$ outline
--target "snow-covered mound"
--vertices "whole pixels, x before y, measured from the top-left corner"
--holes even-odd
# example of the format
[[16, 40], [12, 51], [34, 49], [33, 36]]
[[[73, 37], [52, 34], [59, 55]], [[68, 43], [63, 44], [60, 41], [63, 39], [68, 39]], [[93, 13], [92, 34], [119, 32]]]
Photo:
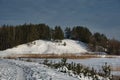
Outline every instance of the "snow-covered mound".
[[78, 41], [67, 39], [63, 40], [61, 42], [53, 41], [38, 40], [25, 44], [20, 45], [11, 49], [8, 49], [0, 52], [0, 53], [5, 55], [6, 54], [51, 54], [49, 53], [56, 54], [71, 53], [83, 53], [87, 52], [87, 46], [83, 43]]

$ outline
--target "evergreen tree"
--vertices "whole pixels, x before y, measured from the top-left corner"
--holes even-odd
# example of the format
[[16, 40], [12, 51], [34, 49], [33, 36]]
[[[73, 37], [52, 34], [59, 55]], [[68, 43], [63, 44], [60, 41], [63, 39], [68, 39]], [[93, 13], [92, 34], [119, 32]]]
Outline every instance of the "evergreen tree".
[[65, 38], [70, 39], [71, 37], [71, 28], [70, 27], [66, 27], [65, 32]]
[[0, 50], [2, 50], [16, 46], [22, 44], [26, 43], [39, 39], [50, 40], [50, 30], [49, 26], [48, 26], [44, 24], [40, 24], [36, 25], [32, 24], [23, 24], [25, 25], [20, 25], [14, 26], [4, 25], [1, 27], [0, 28]]
[[37, 28], [35, 25], [31, 25], [31, 30], [30, 35], [31, 33], [30, 37], [30, 41], [33, 41], [39, 39]]
[[64, 59], [61, 59], [61, 62], [62, 66], [66, 66], [67, 59], [66, 58], [62, 58]]
[[89, 43], [90, 42], [90, 38], [92, 34], [89, 30], [88, 28], [79, 26], [75, 26], [77, 27], [73, 27], [72, 32], [72, 38], [76, 40], [79, 40], [83, 42]]
[[120, 41], [113, 39], [112, 39], [108, 41], [107, 45], [108, 53], [114, 55], [120, 55]]
[[55, 40], [59, 39], [60, 40], [64, 39], [64, 34], [60, 26], [56, 26], [53, 33], [53, 39]]

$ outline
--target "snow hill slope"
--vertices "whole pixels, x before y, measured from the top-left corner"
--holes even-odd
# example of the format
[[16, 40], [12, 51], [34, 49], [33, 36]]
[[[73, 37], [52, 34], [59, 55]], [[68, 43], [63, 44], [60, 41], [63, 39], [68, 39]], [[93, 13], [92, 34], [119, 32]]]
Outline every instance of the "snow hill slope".
[[38, 40], [25, 44], [20, 45], [16, 47], [2, 51], [0, 51], [0, 54], [6, 55], [9, 54], [56, 54], [71, 53], [86, 53], [87, 51], [87, 47], [84, 43], [77, 41], [68, 39], [64, 39], [64, 40], [61, 41], [63, 42], [54, 42], [56, 41], [52, 42], [53, 41]]

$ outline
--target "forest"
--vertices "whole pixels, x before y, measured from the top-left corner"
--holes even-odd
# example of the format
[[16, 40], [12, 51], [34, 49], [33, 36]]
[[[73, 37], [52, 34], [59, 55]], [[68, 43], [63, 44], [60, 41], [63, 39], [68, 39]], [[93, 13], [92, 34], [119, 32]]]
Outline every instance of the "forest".
[[18, 25], [14, 26], [10, 25], [4, 25], [0, 26], [0, 50], [5, 50], [5, 49], [14, 47], [18, 45], [34, 41], [35, 40], [41, 39], [44, 40], [50, 40], [48, 41], [52, 40], [52, 41], [65, 39], [69, 39], [78, 40], [88, 44], [90, 50], [95, 52], [97, 51], [101, 52], [105, 52], [112, 55], [120, 55], [120, 41], [115, 39], [111, 39], [107, 38], [107, 36], [98, 32], [94, 33], [91, 32], [87, 27], [81, 26], [66, 27], [65, 29], [61, 29], [63, 28], [60, 26], [56, 26], [53, 28], [52, 28], [45, 24], [24, 24], [22, 25]]

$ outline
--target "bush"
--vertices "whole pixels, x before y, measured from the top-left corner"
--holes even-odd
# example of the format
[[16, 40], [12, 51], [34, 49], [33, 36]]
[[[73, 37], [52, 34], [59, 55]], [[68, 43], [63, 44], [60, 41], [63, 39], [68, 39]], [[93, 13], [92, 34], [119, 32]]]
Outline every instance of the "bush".
[[109, 77], [111, 75], [111, 71], [110, 64], [109, 66], [106, 62], [104, 66], [102, 66], [103, 73], [105, 77]]
[[63, 45], [66, 46], [66, 42], [64, 42]]
[[66, 66], [67, 59], [66, 58], [62, 58], [64, 59], [61, 59], [61, 64], [62, 66]]
[[106, 62], [105, 65], [102, 66], [102, 71], [97, 72], [94, 68], [87, 67], [82, 65], [83, 64], [78, 63], [78, 64], [71, 62], [72, 63], [67, 63], [67, 59], [66, 58], [62, 58], [61, 61], [61, 62], [56, 63], [48, 62], [48, 61], [46, 58], [43, 63], [48, 66], [52, 68], [58, 69], [62, 69], [63, 71], [60, 72], [69, 73], [69, 71], [73, 71], [71, 72], [75, 75], [77, 75], [81, 76], [81, 72], [84, 76], [88, 76], [92, 78], [94, 79], [92, 80], [99, 80], [98, 76], [100, 76], [104, 78], [105, 79], [110, 78], [108, 79], [113, 80], [113, 77], [111, 77], [111, 73], [110, 64], [109, 66]]
[[46, 58], [43, 62], [43, 64], [47, 65], [48, 63], [48, 59]]

